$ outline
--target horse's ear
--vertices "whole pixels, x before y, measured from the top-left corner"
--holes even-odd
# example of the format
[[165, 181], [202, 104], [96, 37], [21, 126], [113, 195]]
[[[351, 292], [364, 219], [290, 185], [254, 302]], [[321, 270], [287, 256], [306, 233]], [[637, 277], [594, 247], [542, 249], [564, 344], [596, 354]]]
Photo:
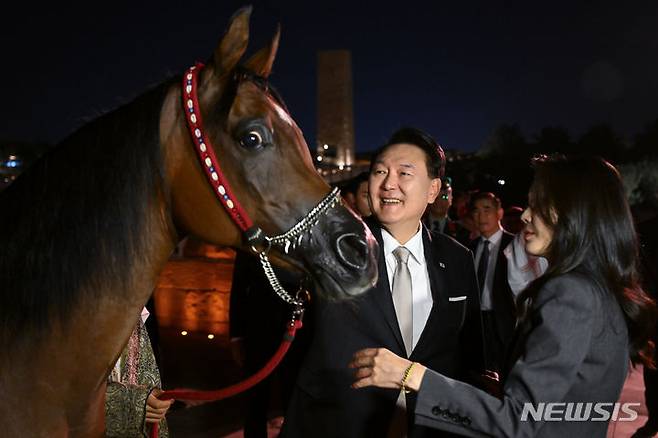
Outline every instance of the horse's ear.
[[228, 29], [219, 44], [214, 53], [213, 60], [215, 71], [219, 74], [223, 74], [234, 69], [243, 55], [247, 47], [249, 36], [249, 20], [252, 10], [252, 6], [247, 6], [242, 8], [235, 13], [232, 18]]
[[280, 25], [277, 25], [277, 30], [269, 45], [260, 50], [249, 58], [245, 65], [246, 68], [260, 76], [266, 78], [270, 75], [275, 57], [278, 49], [280, 34]]

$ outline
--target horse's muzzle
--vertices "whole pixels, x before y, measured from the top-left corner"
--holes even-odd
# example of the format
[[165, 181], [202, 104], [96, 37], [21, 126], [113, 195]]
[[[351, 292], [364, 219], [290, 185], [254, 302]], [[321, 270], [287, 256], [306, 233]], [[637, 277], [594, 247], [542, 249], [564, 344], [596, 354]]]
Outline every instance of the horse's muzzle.
[[337, 206], [322, 216], [314, 229], [312, 237], [305, 242], [303, 258], [308, 272], [315, 281], [319, 294], [330, 300], [352, 297], [362, 294], [373, 287], [377, 280], [377, 263], [378, 245], [374, 237], [364, 222], [350, 210], [342, 206]]

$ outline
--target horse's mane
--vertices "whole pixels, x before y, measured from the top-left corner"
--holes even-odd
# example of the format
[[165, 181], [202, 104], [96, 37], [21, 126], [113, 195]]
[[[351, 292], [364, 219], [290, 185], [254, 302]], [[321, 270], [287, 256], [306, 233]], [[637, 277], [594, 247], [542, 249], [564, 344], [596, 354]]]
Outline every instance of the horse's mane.
[[145, 245], [144, 232], [149, 220], [147, 213], [163, 192], [164, 167], [159, 140], [159, 118], [165, 94], [170, 80], [129, 103], [87, 124], [67, 138], [33, 165], [0, 195], [0, 327], [7, 339], [23, 336], [23, 331], [48, 329], [54, 317], [65, 322], [81, 298], [97, 293], [106, 285], [124, 283], [121, 292], [128, 294], [127, 276], [136, 255], [140, 254]]

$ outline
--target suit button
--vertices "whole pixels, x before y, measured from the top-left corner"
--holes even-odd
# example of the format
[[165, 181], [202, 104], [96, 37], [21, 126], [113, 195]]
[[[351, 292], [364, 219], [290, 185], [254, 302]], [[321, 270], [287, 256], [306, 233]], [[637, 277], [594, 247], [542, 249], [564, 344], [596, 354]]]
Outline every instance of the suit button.
[[441, 411], [441, 415], [444, 419], [448, 419], [451, 418], [451, 414], [446, 410], [442, 412]]
[[465, 426], [470, 426], [471, 422], [470, 418], [462, 418], [462, 424], [467, 425]]
[[432, 409], [432, 414], [436, 416], [440, 415], [443, 412], [438, 406], [434, 406]]

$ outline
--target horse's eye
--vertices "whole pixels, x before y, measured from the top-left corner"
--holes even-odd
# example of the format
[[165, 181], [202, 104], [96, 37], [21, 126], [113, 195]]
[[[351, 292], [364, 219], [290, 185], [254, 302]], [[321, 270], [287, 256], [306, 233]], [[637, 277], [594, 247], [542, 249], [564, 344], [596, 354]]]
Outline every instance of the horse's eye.
[[244, 147], [248, 149], [254, 149], [259, 147], [263, 145], [263, 140], [260, 133], [254, 130], [255, 131], [250, 131], [244, 134], [240, 139], [240, 144]]
[[235, 129], [235, 141], [243, 148], [250, 151], [259, 151], [273, 144], [273, 133], [267, 126], [265, 121], [261, 119], [249, 119], [240, 123]]

